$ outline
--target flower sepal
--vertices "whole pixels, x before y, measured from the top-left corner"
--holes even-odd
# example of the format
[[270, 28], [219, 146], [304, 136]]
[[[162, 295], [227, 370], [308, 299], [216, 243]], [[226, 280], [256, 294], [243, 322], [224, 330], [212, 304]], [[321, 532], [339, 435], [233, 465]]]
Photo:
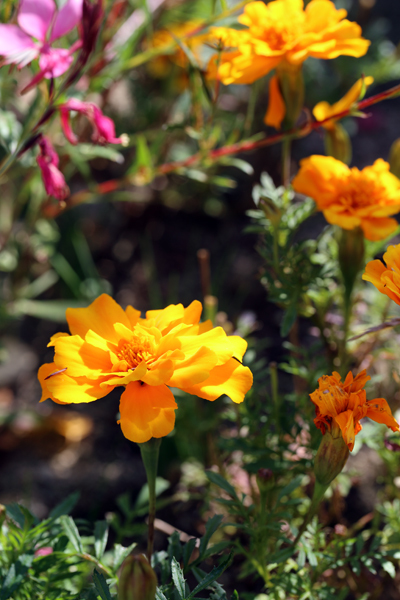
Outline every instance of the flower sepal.
[[326, 431], [322, 439], [314, 461], [314, 473], [317, 481], [320, 486], [325, 486], [325, 490], [343, 469], [349, 455], [349, 450], [348, 446], [344, 440], [339, 428], [337, 438], [335, 428], [331, 431]]

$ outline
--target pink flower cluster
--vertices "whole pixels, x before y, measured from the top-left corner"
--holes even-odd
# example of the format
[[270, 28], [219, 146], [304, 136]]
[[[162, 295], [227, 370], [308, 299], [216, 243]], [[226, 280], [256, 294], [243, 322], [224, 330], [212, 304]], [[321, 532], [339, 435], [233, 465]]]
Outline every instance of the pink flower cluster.
[[29, 85], [29, 88], [45, 78], [53, 78], [62, 75], [70, 66], [73, 60], [73, 53], [83, 44], [80, 40], [69, 49], [52, 47], [53, 42], [71, 31], [80, 21], [82, 17], [82, 6], [83, 0], [67, 0], [63, 7], [58, 11], [53, 0], [21, 0], [17, 20], [19, 25], [9, 24], [0, 24], [0, 55], [4, 57], [3, 64], [17, 64], [20, 69], [38, 57], [40, 70]]

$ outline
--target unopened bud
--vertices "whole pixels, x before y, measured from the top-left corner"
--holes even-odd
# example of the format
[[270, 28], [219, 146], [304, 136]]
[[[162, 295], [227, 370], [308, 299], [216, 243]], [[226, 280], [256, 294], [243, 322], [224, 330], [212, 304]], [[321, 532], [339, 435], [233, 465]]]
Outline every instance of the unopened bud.
[[295, 125], [299, 117], [304, 104], [304, 81], [301, 66], [292, 65], [284, 61], [276, 68], [276, 74], [279, 82], [279, 86], [286, 108], [286, 113], [284, 121], [284, 129], [290, 129]]
[[390, 170], [396, 177], [400, 178], [400, 137], [394, 141], [390, 149], [389, 158]]
[[268, 197], [261, 197], [259, 205], [263, 211], [267, 219], [269, 219], [274, 228], [278, 227], [282, 217], [282, 213], [278, 206]]
[[349, 454], [349, 449], [341, 434], [337, 437], [333, 437], [330, 431], [326, 431], [323, 437], [315, 458], [314, 465], [314, 471], [317, 482], [323, 486], [328, 486], [344, 468]]
[[155, 573], [147, 559], [144, 555], [131, 555], [126, 558], [121, 567], [119, 578], [118, 591], [118, 600], [155, 600], [157, 582], [157, 578]]
[[327, 155], [332, 157], [348, 165], [351, 161], [352, 155], [352, 148], [350, 138], [346, 130], [338, 123], [334, 123], [332, 127], [325, 129], [325, 147]]
[[265, 468], [260, 468], [257, 472], [256, 478], [257, 484], [260, 490], [260, 492], [264, 492], [269, 490], [271, 488], [271, 484], [273, 479], [273, 472], [271, 469]]
[[354, 283], [359, 272], [364, 267], [364, 235], [362, 230], [359, 226], [350, 230], [342, 229], [339, 244], [339, 262], [343, 280], [347, 294], [350, 295], [354, 285]]

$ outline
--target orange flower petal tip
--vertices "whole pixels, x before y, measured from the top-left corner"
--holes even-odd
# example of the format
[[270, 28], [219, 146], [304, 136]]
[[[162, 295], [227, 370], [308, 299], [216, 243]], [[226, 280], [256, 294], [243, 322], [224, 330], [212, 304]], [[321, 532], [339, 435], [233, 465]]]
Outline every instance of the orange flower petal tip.
[[335, 116], [351, 108], [357, 101], [361, 100], [366, 90], [373, 82], [375, 78], [369, 76], [359, 79], [339, 101], [331, 105], [327, 102], [323, 101], [317, 104], [312, 111], [314, 116], [317, 121], [325, 121], [322, 126], [327, 129], [334, 127], [335, 120]]
[[388, 217], [400, 212], [400, 180], [389, 171], [389, 164], [381, 159], [377, 159], [372, 166], [368, 166], [360, 171], [356, 167], [350, 168], [345, 164], [335, 158], [328, 156], [313, 155], [300, 161], [300, 170], [291, 183], [295, 191], [312, 197], [328, 222], [348, 230], [361, 227], [365, 238], [372, 241], [382, 240], [395, 231], [398, 225], [396, 220]]
[[316, 417], [313, 422], [324, 433], [329, 432], [334, 439], [342, 437], [351, 452], [354, 447], [355, 437], [362, 428], [359, 420], [367, 416], [376, 422], [384, 424], [393, 431], [399, 431], [399, 425], [393, 416], [386, 400], [382, 398], [367, 401], [364, 385], [370, 379], [365, 370], [354, 377], [350, 371], [343, 383], [339, 374], [335, 371], [331, 376], [325, 375], [318, 380], [319, 388], [309, 395], [316, 408]]
[[239, 336], [227, 336], [221, 327], [213, 328], [211, 322], [200, 323], [202, 304], [195, 300], [185, 309], [182, 304], [168, 306], [161, 310], [149, 310], [144, 317], [130, 305], [125, 310], [105, 293], [86, 308], [68, 309], [66, 315], [71, 335], [58, 333], [50, 340], [55, 349], [54, 362], [40, 366], [38, 376], [42, 389], [42, 401], [48, 398], [62, 404], [91, 402], [104, 397], [118, 385], [125, 388], [120, 401], [121, 429], [127, 439], [140, 443], [165, 436], [174, 429], [176, 403], [170, 387], [174, 387], [212, 401], [225, 393], [235, 402], [241, 402], [252, 385], [252, 372], [241, 363], [248, 344]]
[[381, 292], [393, 300], [396, 304], [400, 305], [400, 244], [389, 246], [383, 257], [383, 262], [380, 260], [374, 260], [367, 263], [364, 274], [362, 276], [363, 279], [370, 282]]

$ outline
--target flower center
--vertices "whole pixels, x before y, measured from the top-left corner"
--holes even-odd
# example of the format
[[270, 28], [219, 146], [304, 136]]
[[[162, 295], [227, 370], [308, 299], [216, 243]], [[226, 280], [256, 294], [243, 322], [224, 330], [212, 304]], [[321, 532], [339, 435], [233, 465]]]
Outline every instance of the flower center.
[[145, 362], [148, 364], [154, 362], [155, 358], [153, 356], [149, 340], [134, 335], [129, 341], [124, 340], [119, 342], [117, 351], [116, 353], [119, 359], [126, 361], [130, 369], [136, 368], [140, 363]]

